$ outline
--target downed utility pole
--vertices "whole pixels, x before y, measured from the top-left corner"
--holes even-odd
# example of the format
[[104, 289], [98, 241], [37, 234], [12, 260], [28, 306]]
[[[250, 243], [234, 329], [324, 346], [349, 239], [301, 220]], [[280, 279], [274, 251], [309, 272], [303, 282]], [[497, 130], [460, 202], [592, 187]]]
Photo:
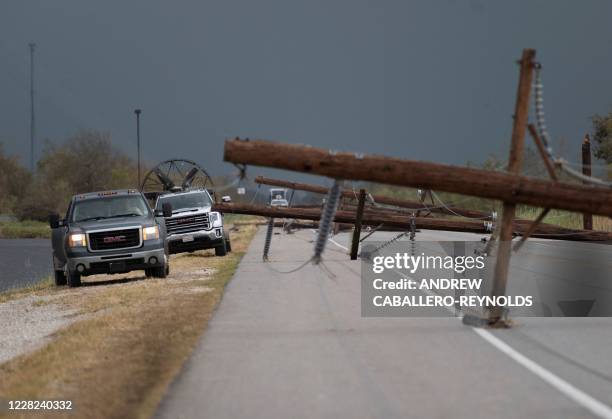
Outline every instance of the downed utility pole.
[[[316, 208], [294, 208], [270, 207], [246, 204], [228, 203], [218, 203], [213, 205], [213, 210], [225, 213], [245, 214], [276, 218], [288, 218], [318, 221], [321, 217], [321, 210]], [[532, 236], [553, 239], [577, 241], [612, 241], [612, 233], [596, 231], [572, 230], [548, 224], [540, 224]], [[415, 217], [416, 229], [425, 229], [486, 234], [490, 232], [485, 222], [423, 217]], [[397, 230], [410, 230], [412, 217], [407, 215], [377, 214], [373, 212], [363, 213], [362, 225], [391, 227]], [[356, 214], [352, 211], [337, 211], [334, 219], [336, 223], [356, 224]], [[524, 234], [530, 227], [532, 223], [518, 220], [514, 223], [514, 229], [517, 234]]]
[[[396, 198], [380, 195], [372, 195], [374, 202], [378, 204], [388, 205], [403, 208], [407, 208], [413, 210], [427, 210], [433, 212], [454, 215], [458, 215], [470, 218], [486, 219], [491, 220], [491, 213], [448, 206], [433, 208], [419, 201], [414, 201]], [[285, 187], [286, 188], [320, 194], [327, 194], [328, 189], [322, 186], [296, 182], [268, 178], [261, 176], [257, 176], [254, 181], [259, 184], [263, 184], [271, 186]], [[342, 198], [356, 198], [356, 193], [352, 191], [342, 191]]]
[[224, 154], [224, 161], [270, 167], [351, 180], [364, 180], [395, 185], [418, 187], [463, 194], [527, 205], [560, 209], [608, 216], [612, 216], [612, 189], [600, 187], [549, 181], [506, 173], [435, 163], [406, 160], [379, 156], [357, 155], [350, 153], [335, 153], [325, 149], [260, 140], [243, 140], [235, 139], [225, 141]]

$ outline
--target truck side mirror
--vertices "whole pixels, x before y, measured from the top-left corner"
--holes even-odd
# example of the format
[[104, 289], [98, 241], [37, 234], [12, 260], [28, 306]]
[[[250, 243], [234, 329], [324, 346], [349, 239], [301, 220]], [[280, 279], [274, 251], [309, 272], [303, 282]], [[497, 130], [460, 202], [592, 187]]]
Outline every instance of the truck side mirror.
[[162, 206], [162, 213], [165, 218], [173, 217], [172, 216], [172, 211], [173, 213], [172, 205], [169, 203], [163, 203]]
[[51, 229], [55, 229], [59, 227], [60, 227], [60, 218], [59, 214], [55, 213], [51, 213], [53, 214], [49, 214], [48, 221], [49, 219], [49, 224]]

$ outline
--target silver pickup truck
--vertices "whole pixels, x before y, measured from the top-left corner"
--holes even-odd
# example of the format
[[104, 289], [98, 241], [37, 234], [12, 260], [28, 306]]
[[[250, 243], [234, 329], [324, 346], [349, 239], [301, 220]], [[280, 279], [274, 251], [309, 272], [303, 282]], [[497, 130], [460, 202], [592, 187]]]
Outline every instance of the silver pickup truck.
[[164, 219], [167, 229], [167, 239], [170, 254], [214, 248], [216, 256], [223, 256], [232, 249], [229, 236], [223, 225], [223, 214], [212, 210], [213, 200], [207, 189], [193, 189], [184, 191], [168, 192], [158, 196], [155, 206], [157, 213], [161, 213], [163, 206], [169, 204], [172, 208], [172, 214]]
[[165, 277], [169, 274], [168, 251], [166, 240], [166, 228], [163, 215], [171, 216], [172, 210], [171, 204], [165, 205], [159, 217], [153, 212], [142, 193], [136, 190], [117, 190], [82, 194], [73, 197], [64, 219], [60, 219], [59, 214], [52, 214], [49, 219], [52, 230], [53, 264], [56, 285], [68, 285], [72, 287], [81, 285], [81, 276], [97, 274], [108, 274], [123, 273], [136, 270], [144, 270], [148, 277]]

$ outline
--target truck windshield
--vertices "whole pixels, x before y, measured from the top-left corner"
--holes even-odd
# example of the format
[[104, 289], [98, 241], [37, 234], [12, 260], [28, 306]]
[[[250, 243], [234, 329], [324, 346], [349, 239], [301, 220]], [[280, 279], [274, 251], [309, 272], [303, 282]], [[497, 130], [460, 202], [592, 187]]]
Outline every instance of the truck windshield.
[[285, 189], [271, 189], [270, 192], [270, 199], [273, 200], [285, 199], [285, 195], [286, 191]]
[[144, 216], [149, 214], [148, 205], [142, 197], [138, 195], [126, 196], [104, 197], [103, 198], [78, 201], [74, 204], [74, 208], [72, 217], [72, 221], [75, 222], [112, 218], [140, 216]]
[[201, 192], [203, 193], [194, 193], [161, 196], [157, 202], [156, 209], [161, 211], [163, 203], [170, 203], [172, 206], [173, 212], [178, 212], [210, 206], [212, 205], [212, 201], [207, 193]]

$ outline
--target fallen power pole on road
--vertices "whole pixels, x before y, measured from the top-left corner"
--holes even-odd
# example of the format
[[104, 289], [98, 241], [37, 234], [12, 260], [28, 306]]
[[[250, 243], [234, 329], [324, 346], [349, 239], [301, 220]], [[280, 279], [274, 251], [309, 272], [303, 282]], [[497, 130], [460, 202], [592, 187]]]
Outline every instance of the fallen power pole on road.
[[[369, 181], [392, 185], [413, 187], [461, 194], [502, 201], [502, 214], [491, 238], [498, 241], [494, 280], [490, 295], [495, 298], [505, 296], [511, 253], [511, 239], [517, 231], [523, 234], [522, 242], [530, 236], [538, 236], [544, 227], [541, 223], [551, 209], [556, 209], [612, 217], [612, 188], [602, 185], [568, 183], [559, 181], [548, 161], [550, 150], [544, 150], [546, 135], [541, 96], [542, 85], [540, 77], [541, 65], [535, 61], [536, 52], [532, 49], [524, 49], [521, 56], [519, 79], [513, 122], [510, 153], [506, 172], [493, 171], [428, 162], [406, 160], [389, 157], [338, 152], [299, 145], [285, 144], [262, 140], [226, 140], [223, 159], [234, 164], [263, 166], [325, 176], [334, 179], [334, 187], [341, 180]], [[529, 112], [529, 100], [534, 73], [536, 78], [535, 91], [536, 101], [535, 112], [540, 136], [534, 129], [530, 131], [544, 160], [552, 180], [546, 181], [521, 175], [525, 134], [528, 126]], [[475, 324], [496, 327], [510, 327], [506, 309], [499, 304], [487, 308], [487, 319], [478, 318], [474, 320]], [[544, 208], [536, 220], [528, 224], [526, 231], [520, 232], [526, 225], [516, 222], [516, 207], [521, 204]], [[466, 232], [470, 223], [477, 227], [475, 221], [461, 221], [416, 217], [422, 228], [433, 228], [422, 225], [428, 223], [463, 223]], [[590, 231], [579, 231], [560, 235], [546, 234], [548, 238], [594, 237]], [[396, 218], [400, 216], [379, 215], [377, 221], [381, 223], [383, 218]], [[325, 220], [335, 211], [326, 207]], [[606, 237], [611, 233], [597, 232], [597, 237]], [[363, 224], [368, 224], [368, 214], [364, 214]], [[453, 231], [452, 224], [440, 229]], [[464, 321], [473, 322], [465, 315]], [[583, 176], [582, 180], [590, 180], [588, 176]]]
[[[380, 195], [370, 195], [375, 203], [413, 210], [422, 210], [451, 215], [458, 215], [470, 218], [477, 218], [489, 221], [492, 217], [491, 213], [449, 206], [443, 206], [441, 207], [428, 205], [422, 202], [396, 198]], [[322, 186], [296, 182], [267, 178], [262, 176], [258, 176], [254, 179], [256, 183], [272, 186], [284, 187], [290, 189], [326, 195], [329, 190]], [[344, 190], [342, 193], [342, 198], [348, 198], [357, 199], [357, 192]]]
[[409, 186], [451, 192], [521, 204], [608, 216], [612, 216], [612, 189], [607, 188], [549, 181], [501, 172], [427, 162], [414, 161], [388, 157], [356, 155], [352, 153], [333, 153], [325, 149], [260, 140], [245, 140], [235, 139], [225, 141], [224, 160], [232, 163], [270, 167], [326, 176], [341, 179], [370, 181], [401, 186]]
[[[321, 210], [316, 208], [293, 208], [271, 207], [247, 204], [225, 203], [218, 203], [213, 205], [213, 210], [225, 213], [247, 214], [273, 218], [290, 218], [317, 221], [321, 218]], [[612, 241], [612, 233], [581, 230], [573, 230], [547, 224], [540, 224], [532, 236], [535, 237], [576, 241]], [[414, 217], [416, 228], [423, 229], [466, 232], [486, 234], [491, 232], [485, 222], [456, 220], [438, 218]], [[376, 226], [382, 225], [400, 230], [409, 230], [413, 217], [404, 215], [377, 214], [373, 212], [363, 213], [361, 224], [368, 226]], [[355, 224], [357, 215], [352, 211], [340, 211], [336, 212], [334, 221], [338, 223]], [[530, 222], [515, 221], [514, 229], [517, 234], [525, 233], [530, 226]]]

